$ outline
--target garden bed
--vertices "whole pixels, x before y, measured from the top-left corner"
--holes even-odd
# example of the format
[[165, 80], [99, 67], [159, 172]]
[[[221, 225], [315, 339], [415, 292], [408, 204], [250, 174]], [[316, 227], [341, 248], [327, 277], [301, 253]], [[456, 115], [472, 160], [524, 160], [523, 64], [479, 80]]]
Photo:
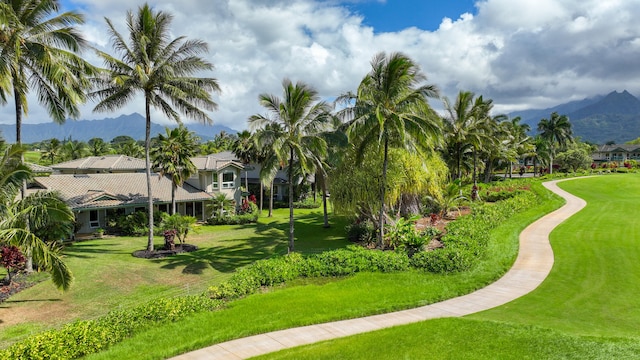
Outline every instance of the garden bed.
[[188, 252], [192, 252], [198, 250], [197, 246], [189, 244], [180, 244], [175, 246], [175, 249], [172, 250], [168, 249], [160, 249], [152, 251], [142, 250], [135, 251], [132, 255], [139, 258], [153, 259], [162, 258], [175, 255], [182, 253]]

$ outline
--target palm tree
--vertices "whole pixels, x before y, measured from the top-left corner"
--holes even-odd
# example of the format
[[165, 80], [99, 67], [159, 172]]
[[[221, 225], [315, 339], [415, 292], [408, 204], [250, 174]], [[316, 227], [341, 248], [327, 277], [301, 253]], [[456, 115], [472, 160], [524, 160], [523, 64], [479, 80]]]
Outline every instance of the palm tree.
[[573, 141], [572, 134], [572, 126], [567, 116], [565, 115], [560, 115], [556, 112], [552, 112], [550, 119], [541, 119], [538, 125], [538, 131], [542, 139], [546, 141], [548, 147], [549, 159], [549, 173], [552, 174], [553, 170], [553, 159], [559, 147], [565, 147], [569, 143]]
[[129, 140], [127, 141], [121, 142], [116, 145], [114, 150], [118, 154], [124, 155], [137, 158], [140, 158], [144, 156], [145, 151], [144, 147], [140, 145], [134, 140]]
[[38, 234], [44, 233], [43, 229], [54, 227], [58, 230], [64, 228], [68, 231], [73, 228], [74, 215], [68, 206], [62, 201], [57, 193], [40, 191], [21, 198], [18, 195], [24, 181], [31, 177], [31, 173], [27, 167], [20, 162], [24, 151], [20, 145], [15, 144], [4, 151], [0, 159], [0, 242], [6, 245], [13, 245], [18, 247], [39, 266], [51, 274], [54, 285], [61, 290], [69, 290], [73, 277], [71, 271], [62, 260], [58, 251], [55, 247], [47, 245]]
[[319, 135], [324, 129], [330, 117], [331, 108], [326, 102], [320, 101], [317, 91], [305, 83], [299, 82], [293, 84], [289, 79], [284, 79], [282, 84], [284, 89], [282, 99], [270, 94], [263, 94], [259, 95], [260, 104], [268, 110], [270, 116], [256, 115], [250, 116], [249, 123], [253, 129], [263, 128], [269, 124], [279, 124], [282, 131], [265, 131], [261, 133], [263, 137], [258, 139], [259, 147], [267, 142], [274, 153], [267, 167], [261, 171], [272, 172], [277, 171], [279, 164], [288, 162], [289, 202], [289, 240], [288, 253], [294, 252], [294, 216], [293, 206], [294, 188], [293, 184], [294, 162], [296, 162], [303, 176], [309, 173], [312, 167], [312, 156], [323, 156], [327, 150], [327, 144]]
[[62, 146], [62, 152], [65, 159], [70, 160], [74, 160], [82, 158], [90, 154], [90, 151], [86, 143], [81, 141], [75, 140], [67, 140]]
[[156, 146], [151, 151], [153, 169], [157, 169], [161, 177], [168, 174], [172, 181], [171, 204], [171, 214], [176, 214], [176, 207], [175, 192], [178, 186], [182, 186], [183, 182], [197, 172], [197, 169], [190, 158], [197, 155], [198, 143], [199, 138], [187, 129], [184, 125], [181, 125], [173, 129], [165, 128], [166, 135], [159, 134]]
[[127, 14], [127, 24], [129, 31], [129, 44], [115, 28], [110, 19], [106, 19], [113, 47], [121, 55], [120, 59], [103, 52], [97, 52], [103, 58], [109, 71], [102, 77], [96, 79], [99, 89], [90, 95], [100, 100], [94, 111], [112, 111], [122, 107], [140, 93], [144, 96], [146, 125], [145, 140], [145, 155], [147, 186], [149, 229], [147, 251], [153, 251], [153, 200], [151, 188], [150, 143], [151, 107], [159, 109], [168, 117], [180, 123], [179, 112], [202, 122], [211, 123], [211, 117], [203, 110], [216, 110], [217, 104], [211, 99], [211, 93], [220, 91], [217, 80], [213, 78], [194, 77], [193, 74], [213, 69], [213, 65], [197, 55], [207, 52], [208, 48], [205, 42], [198, 40], [186, 40], [183, 36], [171, 40], [170, 26], [173, 16], [161, 11], [155, 12], [145, 3], [135, 15], [131, 10]]
[[104, 139], [97, 137], [95, 137], [90, 139], [87, 143], [90, 151], [93, 156], [100, 156], [106, 154], [108, 154], [111, 150], [111, 149], [108, 143], [103, 140]]
[[42, 151], [41, 155], [41, 159], [48, 159], [50, 162], [50, 164], [54, 164], [56, 159], [62, 155], [62, 144], [57, 138], [53, 138], [44, 142]]
[[261, 168], [259, 176], [261, 185], [261, 190], [260, 211], [262, 211], [262, 195], [264, 185], [269, 186], [269, 204], [268, 217], [272, 217], [273, 213], [273, 183], [278, 170], [284, 167], [283, 162], [279, 161], [274, 148], [277, 139], [285, 136], [283, 127], [278, 123], [270, 123], [261, 128], [254, 131], [253, 140], [258, 150], [257, 152], [256, 161], [260, 164]]
[[245, 190], [248, 195], [248, 170], [247, 166], [251, 163], [256, 161], [258, 150], [251, 132], [246, 130], [245, 130], [237, 134], [237, 137], [232, 146], [232, 150], [238, 159], [240, 159], [245, 166]]
[[402, 53], [393, 53], [388, 56], [384, 53], [378, 53], [371, 62], [372, 69], [361, 81], [356, 95], [348, 94], [339, 97], [338, 101], [349, 103], [355, 102], [353, 106], [341, 111], [340, 115], [350, 120], [347, 132], [349, 139], [357, 145], [357, 157], [360, 161], [367, 147], [372, 145], [382, 147], [383, 166], [380, 184], [380, 202], [378, 231], [378, 246], [382, 246], [384, 234], [385, 194], [389, 147], [402, 147], [410, 149], [421, 149], [428, 151], [438, 138], [441, 131], [439, 118], [427, 103], [427, 97], [438, 97], [438, 92], [435, 86], [422, 84], [426, 77], [415, 62]]
[[4, 79], [0, 85], [0, 97], [6, 100], [6, 93], [12, 91], [15, 103], [16, 129], [16, 143], [21, 145], [21, 134], [22, 116], [28, 113], [27, 95], [30, 89], [35, 89], [38, 94], [38, 99], [47, 110], [50, 117], [57, 123], [63, 123], [68, 116], [76, 119], [79, 115], [78, 105], [86, 100], [86, 90], [89, 85], [88, 76], [95, 74], [95, 69], [75, 53], [86, 47], [86, 42], [74, 26], [84, 23], [83, 17], [74, 10], [58, 14], [60, 7], [58, 0], [3, 0], [2, 5], [2, 24], [0, 28], [0, 79]]

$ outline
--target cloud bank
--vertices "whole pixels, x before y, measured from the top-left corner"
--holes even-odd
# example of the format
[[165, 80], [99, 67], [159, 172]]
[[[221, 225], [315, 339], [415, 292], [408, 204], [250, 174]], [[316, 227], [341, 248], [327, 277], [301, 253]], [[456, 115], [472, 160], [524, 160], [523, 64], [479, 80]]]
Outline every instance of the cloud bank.
[[[437, 85], [444, 96], [454, 98], [459, 90], [469, 90], [494, 100], [496, 112], [546, 107], [611, 91], [625, 89], [640, 96], [640, 68], [637, 64], [640, 57], [640, 32], [635, 15], [640, 14], [640, 1], [608, 0], [487, 0], [476, 2], [476, 14], [462, 14], [456, 19], [444, 18], [435, 32], [413, 27], [390, 33], [376, 33], [373, 28], [363, 25], [363, 18], [335, 1], [291, 0], [186, 0], [180, 1], [158, 0], [153, 3], [154, 8], [174, 14], [173, 34], [206, 40], [211, 48], [208, 58], [215, 66], [214, 73], [205, 75], [218, 78], [223, 92], [215, 97], [220, 109], [211, 115], [215, 123], [241, 130], [247, 127], [246, 120], [250, 115], [263, 112], [256, 99], [260, 93], [281, 94], [281, 80], [287, 78], [312, 84], [327, 101], [348, 90], [355, 90], [359, 82], [369, 69], [369, 60], [379, 51], [406, 53], [420, 64], [430, 83]], [[104, 17], [110, 18], [123, 34], [126, 11], [141, 5], [142, 1], [73, 0], [72, 5], [85, 14], [88, 22], [81, 28], [87, 38], [98, 48], [110, 52]], [[28, 122], [48, 121], [45, 112], [31, 98]], [[83, 107], [81, 119], [104, 118], [105, 114], [91, 113], [92, 103]], [[129, 104], [121, 113], [144, 112], [141, 100]], [[2, 122], [12, 123], [13, 109], [8, 105], [2, 108]], [[86, 57], [98, 66], [100, 61], [89, 52]], [[167, 121], [158, 113], [153, 115], [154, 122]], [[434, 108], [441, 108], [441, 101], [433, 99]]]

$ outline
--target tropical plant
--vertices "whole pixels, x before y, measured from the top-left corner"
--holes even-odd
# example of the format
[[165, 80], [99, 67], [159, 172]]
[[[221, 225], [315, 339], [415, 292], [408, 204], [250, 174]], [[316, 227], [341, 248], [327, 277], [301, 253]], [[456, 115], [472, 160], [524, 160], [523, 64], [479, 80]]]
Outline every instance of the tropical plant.
[[428, 199], [437, 207], [440, 218], [445, 218], [450, 211], [455, 210], [459, 210], [458, 204], [464, 200], [466, 200], [466, 197], [462, 195], [461, 187], [461, 183], [460, 179], [456, 179], [445, 185], [440, 193], [436, 196], [427, 196]]
[[463, 159], [466, 154], [472, 154], [474, 158], [473, 171], [474, 169], [474, 181], [476, 170], [476, 149], [483, 147], [484, 143], [490, 138], [487, 134], [487, 119], [491, 106], [491, 101], [484, 101], [482, 96], [474, 99], [475, 95], [471, 92], [465, 91], [460, 91], [456, 98], [455, 104], [451, 104], [448, 98], [443, 99], [445, 110], [447, 115], [444, 118], [444, 127], [445, 141], [447, 145], [448, 153], [453, 161], [455, 168], [455, 179], [460, 179], [462, 175]]
[[347, 133], [351, 142], [356, 144], [358, 164], [362, 161], [362, 156], [368, 147], [373, 146], [379, 149], [383, 157], [382, 170], [379, 186], [378, 246], [382, 246], [384, 236], [385, 198], [389, 147], [396, 147], [421, 150], [429, 153], [440, 139], [441, 129], [440, 119], [430, 107], [427, 101], [427, 97], [438, 97], [436, 86], [422, 84], [427, 78], [415, 62], [402, 53], [393, 53], [388, 56], [384, 53], [378, 53], [371, 62], [372, 69], [361, 81], [356, 94], [345, 94], [338, 98], [338, 102], [350, 105], [340, 112], [341, 116], [349, 121]]
[[56, 162], [56, 158], [60, 158], [62, 155], [62, 144], [57, 138], [53, 138], [44, 142], [43, 142], [42, 146], [41, 159], [45, 159], [49, 160], [50, 164], [54, 164]]
[[90, 153], [94, 156], [99, 156], [107, 154], [111, 151], [111, 146], [110, 148], [109, 143], [105, 142], [102, 138], [96, 137], [90, 139], [87, 143]]
[[294, 186], [293, 182], [294, 166], [294, 160], [303, 176], [309, 173], [316, 158], [324, 156], [327, 150], [327, 143], [319, 134], [324, 131], [330, 118], [330, 105], [320, 100], [317, 91], [305, 83], [299, 82], [294, 84], [288, 79], [284, 79], [282, 84], [283, 88], [283, 99], [267, 93], [259, 95], [260, 104], [267, 109], [270, 115], [252, 115], [249, 120], [250, 126], [254, 129], [264, 128], [269, 124], [279, 124], [279, 131], [263, 130], [257, 140], [258, 145], [268, 144], [274, 154], [264, 171], [274, 173], [278, 168], [279, 163], [287, 163], [289, 188], [289, 240], [288, 253], [294, 252]]
[[232, 208], [235, 202], [231, 199], [227, 198], [226, 194], [220, 193], [212, 198], [210, 204], [207, 205], [213, 217], [223, 218]]
[[217, 104], [211, 99], [211, 93], [220, 91], [217, 80], [213, 78], [196, 77], [192, 75], [213, 69], [213, 65], [197, 55], [207, 52], [208, 48], [205, 42], [198, 40], [186, 40], [183, 36], [171, 40], [170, 25], [173, 17], [169, 14], [161, 11], [154, 12], [148, 4], [143, 4], [135, 15], [131, 10], [127, 14], [127, 27], [129, 31], [129, 44], [115, 28], [111, 20], [106, 19], [113, 47], [121, 58], [115, 57], [99, 50], [98, 54], [104, 60], [109, 71], [95, 80], [99, 88], [90, 95], [100, 100], [94, 111], [112, 111], [122, 107], [139, 93], [144, 96], [146, 129], [145, 134], [145, 154], [149, 226], [147, 250], [153, 252], [153, 199], [151, 187], [150, 138], [151, 118], [151, 107], [159, 109], [168, 117], [180, 123], [179, 112], [204, 123], [212, 122], [209, 116], [204, 110], [216, 110]]
[[250, 131], [245, 130], [237, 134], [237, 137], [233, 144], [232, 150], [236, 157], [244, 164], [245, 168], [245, 190], [248, 194], [249, 189], [248, 186], [248, 169], [249, 164], [256, 161], [258, 154], [258, 150], [252, 134]]
[[145, 157], [145, 151], [143, 146], [139, 145], [134, 139], [126, 141], [117, 143], [114, 147], [115, 152], [118, 154], [124, 155], [137, 158]]
[[18, 196], [20, 192], [23, 182], [30, 178], [31, 174], [28, 168], [21, 163], [23, 148], [16, 144], [5, 150], [0, 159], [0, 243], [6, 246], [16, 246], [29, 258], [41, 268], [51, 274], [54, 285], [59, 289], [66, 290], [70, 287], [73, 277], [70, 270], [63, 261], [55, 244], [48, 245], [38, 234], [43, 232], [42, 230], [52, 225], [61, 226], [65, 225], [68, 230], [73, 228], [74, 215], [68, 206], [62, 201], [57, 193], [41, 191], [36, 192], [23, 197]]
[[549, 119], [544, 118], [539, 121], [537, 129], [540, 134], [540, 136], [546, 143], [548, 148], [549, 162], [549, 173], [553, 173], [553, 160], [558, 150], [565, 147], [569, 143], [573, 142], [572, 131], [572, 126], [567, 116], [565, 115], [560, 115], [554, 111]]
[[82, 158], [90, 154], [90, 151], [86, 143], [81, 141], [75, 140], [68, 140], [63, 143], [62, 148], [62, 152], [64, 160], [74, 160]]
[[17, 271], [23, 268], [27, 260], [17, 246], [8, 246], [4, 245], [0, 247], [0, 264], [6, 269], [7, 273], [7, 281], [9, 285], [11, 285], [13, 276]]
[[174, 129], [165, 128], [166, 135], [159, 134], [155, 147], [150, 152], [153, 168], [157, 170], [160, 176], [168, 175], [172, 182], [171, 201], [171, 214], [176, 214], [176, 203], [175, 194], [177, 187], [182, 185], [187, 179], [197, 172], [197, 168], [192, 161], [191, 158], [197, 155], [198, 143], [199, 138], [182, 124]]
[[5, 100], [8, 92], [12, 92], [15, 103], [16, 129], [16, 143], [21, 145], [21, 134], [22, 116], [28, 114], [27, 95], [30, 89], [35, 89], [38, 94], [38, 100], [46, 109], [50, 117], [57, 123], [64, 123], [67, 117], [77, 118], [79, 114], [78, 105], [86, 100], [86, 90], [90, 84], [88, 78], [95, 73], [95, 68], [76, 54], [88, 45], [75, 26], [84, 23], [83, 16], [74, 11], [59, 13], [60, 3], [56, 0], [5, 0], [0, 3], [2, 5], [0, 25], [0, 99]]
[[164, 213], [162, 215], [161, 227], [166, 231], [169, 230], [175, 230], [175, 234], [178, 238], [181, 244], [184, 244], [189, 233], [193, 230], [197, 220], [194, 216], [185, 216], [176, 213], [171, 215]]

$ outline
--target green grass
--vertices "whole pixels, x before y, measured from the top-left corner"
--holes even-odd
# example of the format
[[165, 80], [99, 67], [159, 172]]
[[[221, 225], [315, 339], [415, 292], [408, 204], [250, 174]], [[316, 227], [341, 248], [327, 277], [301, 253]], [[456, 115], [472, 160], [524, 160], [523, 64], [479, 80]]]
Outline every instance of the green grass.
[[26, 151], [24, 155], [24, 158], [26, 162], [34, 163], [35, 164], [39, 164], [41, 156], [39, 151]]
[[136, 335], [104, 352], [87, 357], [91, 359], [159, 359], [227, 340], [278, 329], [386, 312], [423, 305], [470, 292], [495, 280], [509, 268], [516, 256], [518, 234], [528, 223], [560, 205], [562, 201], [553, 196], [536, 208], [512, 218], [493, 232], [491, 245], [487, 256], [478, 267], [467, 273], [451, 275], [435, 275], [411, 271], [391, 274], [363, 273], [354, 276], [331, 281], [326, 279], [300, 281], [272, 290], [267, 293], [254, 295], [229, 303], [224, 310], [191, 316], [175, 323], [155, 328]]
[[442, 319], [418, 323], [321, 343], [263, 356], [261, 359], [358, 359], [381, 358], [428, 359], [623, 359], [640, 358], [640, 344], [637, 330], [640, 326], [640, 310], [637, 305], [640, 288], [640, 235], [640, 226], [634, 218], [638, 205], [637, 199], [640, 192], [640, 175], [630, 174], [580, 179], [562, 183], [561, 187], [587, 200], [587, 207], [553, 231], [551, 238], [556, 260], [550, 276], [540, 287], [530, 294], [506, 305], [461, 319]]
[[[65, 293], [58, 292], [48, 280], [13, 296], [7, 301], [0, 304], [0, 347], [5, 347], [10, 343], [30, 334], [77, 319], [89, 319], [105, 314], [112, 309], [132, 307], [155, 298], [187, 294], [200, 294], [210, 285], [219, 283], [230, 276], [236, 268], [244, 266], [259, 259], [287, 253], [288, 209], [277, 209], [273, 218], [262, 217], [258, 225], [216, 226], [201, 226], [197, 233], [191, 233], [187, 241], [200, 247], [198, 251], [158, 260], [139, 259], [132, 256], [132, 251], [146, 248], [146, 238], [136, 237], [116, 237], [75, 243], [65, 249], [65, 260], [74, 273], [75, 281], [71, 289]], [[302, 253], [314, 253], [324, 249], [342, 248], [349, 243], [344, 237], [345, 218], [332, 217], [332, 227], [328, 229], [322, 227], [322, 212], [318, 210], [296, 210], [296, 249]], [[156, 245], [162, 245], [163, 240], [156, 236]]]

